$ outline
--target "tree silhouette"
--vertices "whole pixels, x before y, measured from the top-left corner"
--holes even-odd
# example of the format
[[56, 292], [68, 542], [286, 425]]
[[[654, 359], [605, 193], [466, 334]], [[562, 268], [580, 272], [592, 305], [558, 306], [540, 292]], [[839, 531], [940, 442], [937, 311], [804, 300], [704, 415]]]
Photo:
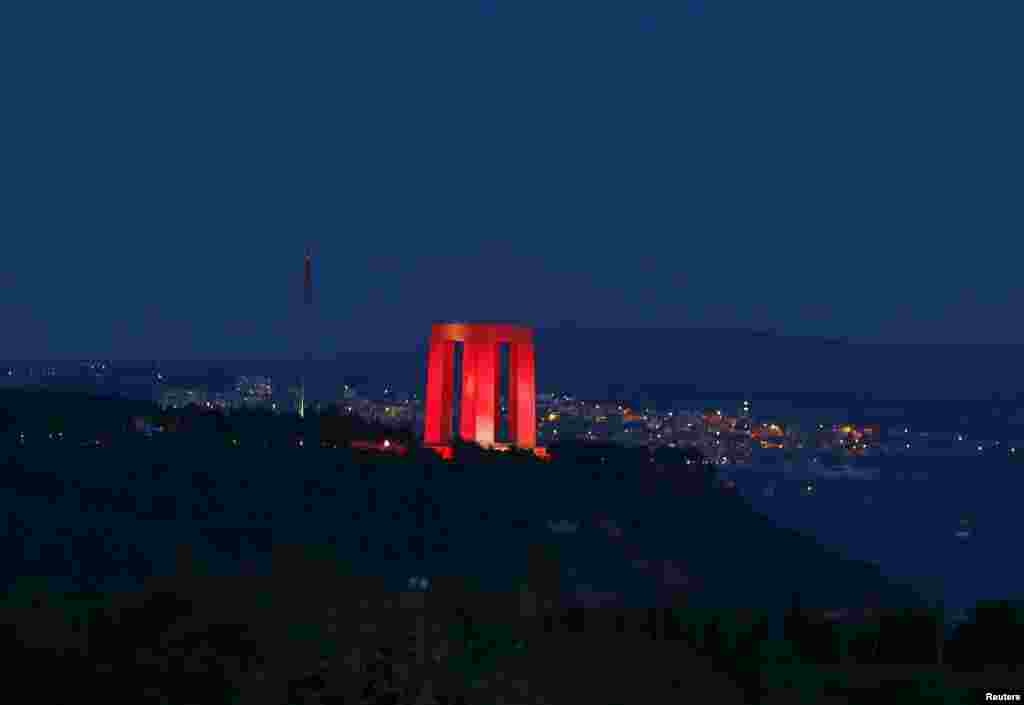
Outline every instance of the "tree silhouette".
[[968, 621], [957, 627], [946, 649], [946, 660], [956, 668], [963, 670], [975, 670], [989, 664], [1024, 664], [1024, 601], [999, 600], [979, 602], [973, 610]]

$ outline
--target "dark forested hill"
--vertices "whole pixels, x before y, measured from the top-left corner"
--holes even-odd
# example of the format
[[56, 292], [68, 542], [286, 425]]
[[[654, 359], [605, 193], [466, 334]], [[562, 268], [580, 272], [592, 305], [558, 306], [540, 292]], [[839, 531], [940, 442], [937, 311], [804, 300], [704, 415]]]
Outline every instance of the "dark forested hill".
[[[942, 631], [927, 615], [925, 600], [910, 586], [893, 584], [872, 565], [846, 560], [811, 537], [778, 528], [754, 511], [696, 455], [574, 444], [552, 447], [550, 463], [522, 453], [495, 453], [459, 445], [452, 463], [410, 440], [406, 456], [346, 448], [358, 434], [384, 431], [330, 418], [218, 417], [189, 412], [149, 439], [125, 421], [141, 408], [115, 400], [46, 397], [6, 396], [0, 505], [6, 519], [0, 550], [8, 597], [0, 613], [29, 609], [21, 628], [45, 641], [36, 625], [47, 603], [79, 619], [98, 610], [73, 595], [107, 594], [103, 615], [88, 634], [91, 652], [128, 668], [137, 656], [116, 648], [120, 626], [130, 622], [147, 629], [168, 629], [189, 613], [197, 649], [220, 649], [217, 661], [238, 671], [251, 650], [294, 643], [283, 636], [299, 628], [265, 625], [254, 643], [221, 626], [224, 615], [255, 630], [262, 617], [242, 614], [271, 576], [284, 611], [312, 634], [327, 627], [306, 614], [326, 586], [335, 604], [360, 581], [343, 587], [336, 581], [364, 576], [387, 594], [428, 593], [457, 606], [464, 621], [477, 595], [519, 595], [520, 612], [542, 620], [530, 628], [505, 616], [475, 617], [463, 639], [472, 653], [479, 651], [480, 629], [496, 630], [487, 659], [462, 663], [478, 674], [517, 652], [516, 629], [533, 629], [534, 657], [555, 643], [550, 635], [555, 612], [597, 608], [643, 615], [652, 607], [673, 608], [669, 622], [644, 628], [669, 640], [669, 631], [724, 669], [754, 698], [766, 688], [767, 668], [802, 669], [803, 678], [818, 672], [799, 663], [855, 652], [858, 659], [899, 659], [899, 645], [909, 639], [915, 659], [934, 660]], [[1013, 609], [1007, 608], [951, 641], [951, 653], [996, 658], [992, 625], [1012, 625]], [[821, 614], [862, 615], [887, 633], [844, 646], [822, 627]], [[80, 427], [93, 433], [112, 428], [99, 446], [68, 442]], [[197, 594], [199, 580], [213, 580], [230, 610]], [[44, 410], [60, 410], [65, 436], [51, 437], [36, 425], [54, 423]], [[329, 675], [297, 664], [286, 670], [307, 685]], [[282, 547], [295, 546], [320, 569], [282, 560]], [[911, 611], [926, 616], [881, 623], [877, 615]], [[591, 610], [572, 618], [597, 630], [602, 622]], [[604, 625], [601, 638], [614, 642], [622, 631]], [[324, 431], [339, 442], [298, 444], [295, 438], [324, 440]], [[402, 660], [396, 651], [377, 651], [377, 660]], [[762, 652], [793, 641], [797, 652]], [[157, 636], [130, 636], [132, 642], [151, 643]], [[140, 597], [169, 591], [177, 598]], [[97, 672], [85, 660], [81, 672]], [[869, 684], [877, 675], [857, 676]]]

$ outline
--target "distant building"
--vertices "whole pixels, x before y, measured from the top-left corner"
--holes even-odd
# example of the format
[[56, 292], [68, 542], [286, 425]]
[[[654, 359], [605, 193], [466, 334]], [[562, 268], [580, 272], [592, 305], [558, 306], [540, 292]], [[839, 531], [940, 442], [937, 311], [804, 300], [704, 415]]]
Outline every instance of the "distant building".
[[194, 387], [185, 388], [181, 387], [170, 387], [164, 389], [160, 398], [160, 405], [165, 408], [184, 408], [192, 405], [205, 406], [208, 402], [208, 393], [204, 388]]
[[286, 411], [293, 413], [304, 413], [305, 409], [308, 404], [308, 401], [305, 396], [305, 390], [304, 385], [300, 384], [289, 386], [286, 406], [277, 410]]
[[209, 395], [208, 402], [210, 408], [216, 409], [222, 411], [226, 411], [238, 407], [240, 400], [236, 392], [229, 392], [227, 393], [216, 393]]
[[236, 386], [236, 391], [239, 396], [241, 405], [247, 407], [272, 409], [274, 404], [272, 380], [268, 377], [258, 376], [244, 376], [237, 379]]

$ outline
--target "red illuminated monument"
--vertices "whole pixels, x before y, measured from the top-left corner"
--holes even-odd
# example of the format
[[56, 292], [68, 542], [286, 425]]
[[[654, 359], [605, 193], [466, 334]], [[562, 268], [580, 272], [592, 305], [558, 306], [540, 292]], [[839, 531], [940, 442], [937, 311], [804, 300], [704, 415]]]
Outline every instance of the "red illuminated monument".
[[456, 342], [461, 342], [463, 346], [459, 437], [466, 441], [493, 448], [508, 447], [495, 442], [499, 416], [499, 346], [504, 343], [509, 344], [509, 426], [512, 445], [543, 454], [543, 449], [536, 449], [536, 413], [535, 362], [532, 329], [508, 324], [437, 323], [432, 328], [429, 353], [424, 441], [426, 445], [445, 449], [451, 441], [454, 404], [454, 367]]

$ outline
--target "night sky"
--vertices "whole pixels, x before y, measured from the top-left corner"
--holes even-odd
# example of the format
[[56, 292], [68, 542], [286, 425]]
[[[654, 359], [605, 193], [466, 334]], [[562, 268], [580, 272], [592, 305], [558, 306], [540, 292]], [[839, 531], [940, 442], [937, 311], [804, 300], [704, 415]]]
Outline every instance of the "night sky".
[[536, 325], [768, 328], [783, 334], [884, 342], [1024, 342], [1021, 325], [1022, 143], [1020, 2], [869, 2], [464, 0], [397, 2], [237, 3], [207, 2], [0, 3], [0, 335], [4, 358], [299, 358], [305, 344], [297, 337], [304, 249], [313, 248], [317, 309], [315, 353], [410, 350], [422, 343], [433, 320], [511, 320]]

